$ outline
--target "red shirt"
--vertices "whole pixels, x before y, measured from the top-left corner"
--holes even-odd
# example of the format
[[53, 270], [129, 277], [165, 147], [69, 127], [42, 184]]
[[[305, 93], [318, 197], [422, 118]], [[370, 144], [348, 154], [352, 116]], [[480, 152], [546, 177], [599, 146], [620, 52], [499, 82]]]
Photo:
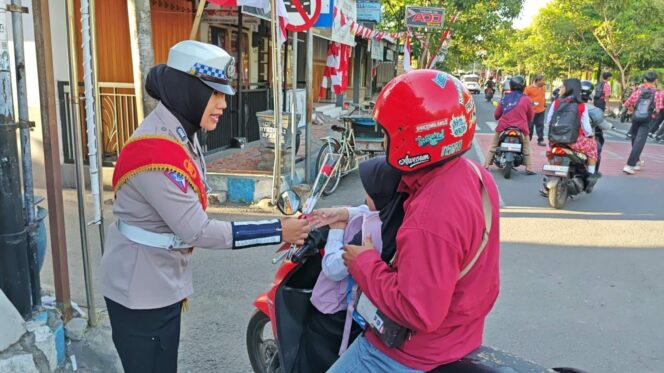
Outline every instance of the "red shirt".
[[624, 106], [633, 108], [641, 94], [642, 89], [651, 89], [655, 90], [654, 103], [655, 107], [654, 111], [658, 111], [664, 108], [664, 91], [657, 90], [655, 86], [651, 84], [643, 84], [638, 87], [624, 103]]
[[391, 269], [374, 250], [367, 250], [355, 259], [349, 269], [352, 276], [375, 306], [396, 322], [411, 329], [415, 334], [399, 348], [388, 348], [372, 332], [367, 332], [367, 339], [382, 352], [404, 365], [413, 369], [428, 371], [442, 364], [456, 361], [481, 346], [485, 319], [497, 299], [499, 288], [499, 208], [497, 188], [490, 173], [480, 167], [492, 204], [493, 225], [487, 247], [468, 274], [457, 282], [460, 272], [472, 258], [481, 244], [484, 227], [481, 187], [478, 176], [466, 159], [457, 158], [442, 166], [404, 175], [399, 190], [410, 194], [404, 205], [405, 217], [397, 236], [397, 254]]
[[494, 114], [494, 118], [499, 121], [495, 132], [501, 132], [510, 127], [516, 127], [520, 129], [524, 136], [529, 136], [529, 123], [534, 119], [534, 114], [531, 99], [524, 95], [520, 100], [516, 107], [503, 115], [503, 110], [501, 102], [498, 105]]

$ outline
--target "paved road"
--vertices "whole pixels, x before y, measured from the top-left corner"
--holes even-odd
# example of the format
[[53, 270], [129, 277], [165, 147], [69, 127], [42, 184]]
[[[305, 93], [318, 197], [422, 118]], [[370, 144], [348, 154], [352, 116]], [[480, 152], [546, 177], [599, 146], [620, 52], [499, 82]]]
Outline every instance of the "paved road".
[[[620, 172], [629, 147], [621, 133], [610, 135], [606, 150], [613, 154], [594, 193], [569, 202], [564, 211], [553, 211], [537, 193], [542, 176], [527, 176], [521, 172], [506, 181], [494, 170], [505, 206], [502, 210], [501, 295], [486, 324], [485, 343], [510, 351], [548, 366], [573, 366], [593, 372], [654, 372], [664, 364], [664, 324], [661, 311], [664, 307], [664, 282], [661, 277], [664, 250], [664, 146], [649, 144], [644, 155], [648, 167], [638, 176], [624, 176]], [[181, 372], [251, 372], [245, 346], [245, 328], [253, 310], [252, 299], [268, 287], [276, 267], [271, 264], [274, 248], [254, 248], [239, 252], [198, 250], [193, 258], [195, 291], [189, 312], [184, 314], [179, 364]], [[85, 303], [74, 214], [75, 204], [68, 198], [69, 221], [68, 228], [73, 298], [80, 303]], [[321, 206], [361, 203], [363, 196], [356, 172], [343, 179], [337, 192], [321, 202]], [[492, 106], [478, 99], [478, 143], [485, 144], [491, 132]], [[221, 219], [237, 219], [266, 218], [262, 216], [217, 215]], [[542, 151], [538, 150], [535, 161], [542, 163]], [[478, 153], [472, 150], [467, 156], [478, 160]], [[95, 263], [99, 256], [93, 248]], [[45, 282], [52, 277], [45, 272]], [[47, 273], [51, 264], [44, 266]]]

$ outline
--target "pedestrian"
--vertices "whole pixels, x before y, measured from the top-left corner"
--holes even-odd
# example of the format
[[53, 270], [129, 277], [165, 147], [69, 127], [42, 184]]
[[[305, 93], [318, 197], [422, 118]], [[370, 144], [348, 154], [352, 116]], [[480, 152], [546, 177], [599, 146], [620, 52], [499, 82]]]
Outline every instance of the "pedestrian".
[[532, 139], [536, 129], [538, 139], [537, 144], [540, 146], [546, 146], [544, 139], [544, 120], [546, 109], [546, 100], [545, 102], [546, 88], [543, 75], [539, 74], [535, 78], [534, 83], [526, 88], [524, 92], [526, 96], [528, 96], [532, 102], [533, 106], [534, 116], [533, 120], [529, 124], [529, 138], [532, 142]]
[[[650, 130], [650, 137], [655, 139], [656, 141], [660, 141], [664, 136], [664, 110], [659, 110], [657, 114], [649, 126]], [[664, 107], [664, 90], [660, 90], [658, 89], [655, 94], [655, 106]]]
[[623, 169], [624, 174], [632, 175], [641, 170], [645, 166], [645, 161], [640, 158], [643, 150], [645, 146], [650, 128], [650, 124], [664, 107], [660, 93], [658, 96], [656, 87], [657, 73], [653, 71], [650, 71], [645, 74], [642, 85], [638, 87], [624, 103], [625, 106], [633, 110], [632, 115], [632, 124], [629, 132], [631, 136], [632, 149], [628, 158], [627, 163]]
[[482, 345], [485, 318], [497, 299], [499, 288], [499, 209], [497, 188], [489, 172], [461, 155], [471, 148], [476, 127], [475, 106], [471, 95], [459, 81], [445, 72], [423, 69], [409, 72], [394, 79], [383, 89], [376, 102], [375, 119], [387, 138], [386, 158], [389, 165], [404, 173], [398, 190], [408, 195], [404, 203], [404, 218], [396, 239], [396, 255], [390, 265], [386, 263], [367, 238], [363, 246], [345, 245], [343, 259], [350, 273], [362, 292], [356, 309], [367, 323], [367, 329], [331, 367], [328, 373], [419, 372], [431, 371], [440, 365], [459, 360]]
[[113, 341], [125, 371], [129, 373], [158, 372], [177, 372], [181, 313], [193, 291], [191, 258], [194, 247], [206, 249], [236, 249], [265, 244], [277, 244], [281, 242], [302, 243], [308, 232], [308, 224], [305, 220], [287, 219], [236, 223], [210, 219], [206, 213], [207, 197], [206, 167], [197, 134], [202, 129], [214, 131], [226, 106], [225, 96], [235, 94], [230, 82], [234, 77], [234, 59], [222, 49], [212, 45], [195, 41], [183, 41], [170, 48], [167, 64], [153, 67], [147, 77], [145, 87], [148, 94], [159, 101], [157, 107], [145, 118], [120, 153], [113, 176], [115, 194], [114, 215], [118, 220], [108, 228], [100, 273], [100, 289], [105, 299], [111, 324]]
[[613, 76], [610, 72], [604, 72], [602, 75], [602, 80], [596, 85], [594, 94], [593, 101], [594, 106], [600, 109], [605, 113], [610, 112], [609, 103], [610, 98], [611, 94], [611, 83], [609, 79]]
[[493, 162], [494, 158], [501, 136], [502, 132], [509, 128], [518, 128], [522, 134], [522, 142], [523, 140], [522, 153], [527, 175], [535, 175], [532, 166], [530, 139], [531, 138], [529, 124], [533, 122], [534, 113], [531, 101], [523, 92], [525, 84], [525, 79], [519, 75], [509, 79], [510, 93], [502, 97], [494, 113], [494, 118], [499, 121], [487, 154], [485, 160], [484, 166], [487, 170]]

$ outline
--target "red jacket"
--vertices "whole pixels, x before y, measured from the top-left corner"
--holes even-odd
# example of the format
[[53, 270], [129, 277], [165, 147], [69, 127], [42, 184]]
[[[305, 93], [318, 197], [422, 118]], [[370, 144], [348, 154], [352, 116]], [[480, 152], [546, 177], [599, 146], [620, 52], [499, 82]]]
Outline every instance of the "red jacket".
[[374, 250], [366, 250], [354, 260], [349, 270], [361, 289], [376, 306], [390, 318], [413, 331], [412, 337], [399, 348], [389, 348], [370, 332], [366, 333], [368, 340], [386, 355], [413, 369], [428, 371], [442, 364], [455, 361], [475, 350], [482, 344], [484, 320], [496, 301], [499, 290], [499, 215], [498, 192], [491, 174], [480, 167], [492, 202], [493, 224], [488, 245], [468, 274], [457, 282], [461, 269], [465, 267], [481, 244], [484, 225], [480, 180], [466, 159], [457, 158], [442, 166], [409, 174], [403, 176], [400, 190], [410, 194], [404, 204], [405, 218], [397, 236], [397, 254], [391, 269]]
[[525, 94], [520, 100], [516, 107], [507, 113], [503, 115], [503, 110], [501, 102], [498, 105], [494, 114], [494, 118], [499, 121], [495, 132], [501, 132], [510, 127], [516, 127], [520, 129], [524, 136], [529, 136], [529, 123], [534, 119], [534, 113], [531, 100]]

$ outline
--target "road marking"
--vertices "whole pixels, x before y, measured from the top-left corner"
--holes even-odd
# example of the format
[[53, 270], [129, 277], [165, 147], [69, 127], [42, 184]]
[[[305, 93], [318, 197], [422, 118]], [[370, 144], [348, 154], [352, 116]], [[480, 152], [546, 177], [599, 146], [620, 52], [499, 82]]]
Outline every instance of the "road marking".
[[491, 129], [491, 131], [495, 132], [497, 126], [497, 122], [493, 121], [488, 121], [484, 123]]
[[[476, 137], [474, 137], [473, 140], [473, 147], [475, 150], [479, 161], [482, 166], [484, 165], [486, 159], [479, 144]], [[500, 208], [502, 208], [506, 205], [503, 199], [501, 194], [500, 189], [496, 183], [497, 192], [498, 190], [499, 204]]]

